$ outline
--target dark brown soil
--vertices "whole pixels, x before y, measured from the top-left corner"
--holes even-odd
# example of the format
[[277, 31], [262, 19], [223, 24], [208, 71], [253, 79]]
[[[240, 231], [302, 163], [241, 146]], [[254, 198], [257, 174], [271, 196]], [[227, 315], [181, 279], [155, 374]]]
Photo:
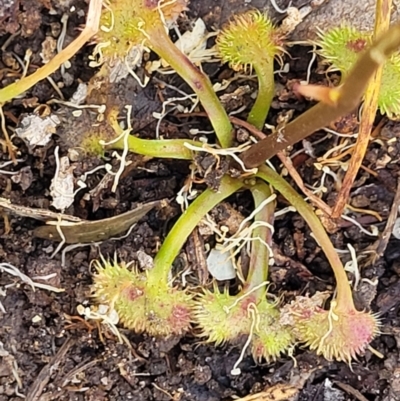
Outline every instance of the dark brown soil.
[[[383, 401], [400, 400], [400, 332], [399, 317], [400, 295], [400, 241], [392, 237], [383, 256], [372, 263], [360, 263], [365, 281], [355, 295], [359, 308], [370, 306], [382, 318], [382, 334], [370, 345], [383, 355], [381, 359], [369, 351], [350, 367], [345, 363], [329, 362], [306, 350], [296, 349], [293, 358], [286, 356], [271, 364], [257, 364], [247, 355], [240, 365], [241, 375], [233, 376], [231, 372], [242, 348], [228, 345], [218, 347], [203, 343], [192, 333], [181, 338], [157, 339], [119, 328], [130, 344], [120, 343], [115, 336], [92, 321], [85, 321], [78, 315], [77, 306], [90, 304], [91, 262], [101, 254], [127, 261], [137, 260], [137, 250], [152, 256], [181, 210], [174, 200], [189, 171], [187, 162], [151, 160], [131, 155], [132, 164], [123, 175], [116, 193], [112, 193], [109, 185], [101, 191], [95, 201], [86, 202], [83, 190], [66, 213], [90, 220], [96, 220], [124, 213], [138, 203], [163, 199], [172, 200], [167, 211], [153, 210], [137, 224], [126, 238], [71, 250], [66, 255], [65, 267], [61, 265], [61, 253], [49, 259], [57, 244], [33, 237], [32, 231], [43, 222], [7, 213], [11, 230], [7, 229], [7, 217], [0, 221], [0, 263], [9, 263], [31, 278], [53, 275], [47, 280], [36, 280], [65, 290], [62, 294], [33, 288], [0, 270], [0, 301], [4, 309], [0, 311], [0, 401], [13, 401], [25, 397], [28, 401], [72, 400], [99, 401], [106, 400], [209, 401], [230, 400], [261, 392], [280, 384], [286, 389], [298, 388], [297, 400], [358, 400]], [[42, 43], [52, 30], [57, 31], [64, 11], [69, 15], [67, 39], [75, 38], [77, 28], [85, 22], [86, 3], [79, 0], [0, 0], [0, 47], [14, 34], [5, 49], [0, 50], [0, 86], [4, 87], [14, 80], [10, 71], [21, 72], [15, 55], [23, 59], [28, 47], [32, 50], [30, 73], [41, 64]], [[334, 284], [331, 269], [302, 219], [294, 212], [277, 219], [275, 237], [276, 265], [271, 268], [272, 292], [291, 294], [309, 291], [332, 289]], [[13, 139], [22, 160], [15, 166], [0, 167], [0, 196], [18, 205], [51, 209], [48, 189], [55, 170], [54, 148], [59, 144], [62, 156], [67, 153], [74, 127], [62, 106], [51, 104], [65, 124], [48, 145], [31, 150], [18, 138]], [[383, 231], [397, 189], [400, 127], [399, 123], [384, 121], [379, 140], [371, 144], [364, 165], [379, 174], [375, 176], [361, 170], [352, 193], [351, 206], [380, 212], [382, 222], [371, 215], [356, 215], [360, 224], [369, 230], [372, 223]], [[134, 128], [144, 138], [153, 137], [156, 124], [151, 113], [161, 110], [160, 87], [154, 79], [145, 90], [140, 90], [130, 76], [117, 90], [124, 102], [133, 104]], [[304, 79], [310, 57], [306, 48], [291, 48], [290, 73], [280, 78], [269, 123], [275, 123], [278, 112], [289, 109], [301, 113], [309, 104], [290, 95], [291, 80]], [[42, 81], [23, 96], [3, 106], [9, 132], [18, 125], [23, 115], [58, 95], [47, 81]], [[193, 1], [188, 17], [205, 16], [207, 22], [219, 26], [227, 13], [243, 7], [243, 2]], [[69, 81], [61, 90], [68, 100], [80, 82], [88, 82], [95, 71], [87, 66], [91, 48], [87, 47], [70, 61]], [[355, 225], [343, 220], [340, 229], [331, 236], [335, 246], [344, 250], [349, 242], [360, 251], [372, 245], [376, 239], [365, 234]], [[186, 137], [189, 128], [208, 129], [203, 118], [181, 119], [171, 116], [164, 120], [160, 130], [167, 138]], [[178, 271], [190, 266], [195, 270], [197, 262], [195, 246], [199, 245], [198, 232], [190, 239], [174, 265]], [[321, 173], [314, 169], [315, 158], [303, 153], [295, 162], [305, 183], [313, 184]], [[235, 210], [246, 216], [250, 211], [251, 201], [242, 193], [228, 200]], [[76, 163], [74, 173], [76, 178], [104, 162], [95, 158], [86, 158]], [[337, 186], [328, 176], [326, 183], [328, 191], [324, 198], [330, 205], [334, 204]], [[327, 139], [314, 149], [315, 156], [320, 156], [335, 143]], [[227, 72], [220, 65], [204, 67], [214, 78]], [[104, 174], [103, 169], [90, 178], [89, 189], [97, 186]], [[9, 160], [6, 148], [0, 149], [0, 165]], [[313, 71], [312, 81], [323, 81], [325, 76]], [[20, 182], [14, 178], [6, 171], [20, 171]], [[194, 273], [196, 282], [203, 282], [204, 272]], [[63, 82], [58, 71], [52, 77], [55, 82]], [[262, 396], [256, 400], [290, 399]], [[321, 132], [314, 135], [313, 140], [325, 135]], [[171, 96], [167, 87], [162, 94]], [[279, 199], [280, 205], [285, 207], [285, 200]], [[367, 284], [377, 280], [377, 287]]]

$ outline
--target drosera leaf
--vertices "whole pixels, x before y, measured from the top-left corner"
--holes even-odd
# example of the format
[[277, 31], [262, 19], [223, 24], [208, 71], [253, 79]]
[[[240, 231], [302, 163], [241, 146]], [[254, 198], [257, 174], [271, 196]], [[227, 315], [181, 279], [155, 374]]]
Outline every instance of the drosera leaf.
[[[319, 34], [320, 38], [316, 43], [319, 47], [318, 53], [322, 56], [325, 62], [332, 63], [329, 69], [338, 70], [342, 73], [342, 80], [346, 78], [356, 63], [361, 53], [365, 51], [371, 44], [372, 40], [372, 33], [360, 31], [351, 26], [343, 25]], [[397, 52], [390, 56], [383, 66], [382, 75], [377, 102], [380, 111], [392, 119], [397, 119], [400, 115], [400, 54]]]
[[310, 297], [299, 296], [289, 304], [283, 307], [282, 311], [281, 324], [288, 323], [298, 340], [310, 347], [311, 350], [315, 350], [318, 355], [322, 355], [328, 360], [334, 360], [343, 361], [349, 363], [359, 355], [364, 353], [369, 346], [369, 344], [380, 332], [380, 322], [376, 315], [363, 311], [357, 311], [352, 305], [343, 307], [339, 304], [340, 300], [332, 300], [330, 310], [325, 310], [321, 307], [327, 297], [326, 293], [317, 293]]
[[274, 57], [279, 58], [283, 50], [281, 46], [283, 38], [267, 16], [259, 11], [252, 10], [234, 17], [222, 30], [217, 38], [217, 48], [224, 62], [229, 62], [230, 66], [235, 70], [247, 70], [254, 69], [258, 78], [258, 94], [255, 102], [248, 116], [248, 122], [260, 129], [262, 129], [274, 95]]
[[[270, 251], [270, 244], [272, 240], [272, 225], [275, 196], [271, 195], [269, 186], [261, 182], [252, 185], [249, 183], [255, 204], [255, 209], [248, 219], [254, 219], [251, 231], [247, 232], [248, 236], [247, 241], [251, 241], [251, 248], [249, 272], [245, 281], [239, 293], [235, 295], [230, 295], [228, 289], [220, 291], [215, 283], [213, 292], [205, 289], [202, 294], [197, 298], [193, 315], [199, 329], [199, 335], [206, 338], [206, 342], [213, 342], [217, 345], [227, 343], [240, 342], [242, 338], [247, 338], [242, 350], [241, 355], [230, 374], [240, 374], [239, 365], [248, 348], [256, 360], [273, 361], [292, 347], [294, 338], [290, 330], [279, 323], [280, 314], [277, 302], [272, 302], [267, 299], [267, 280]], [[246, 231], [241, 227], [238, 232]]]
[[366, 311], [358, 311], [355, 307], [351, 288], [343, 265], [321, 222], [313, 210], [295, 190], [275, 171], [265, 166], [261, 166], [257, 175], [275, 187], [296, 209], [309, 226], [314, 236], [330, 263], [337, 283], [336, 296], [331, 302], [330, 309], [325, 311], [322, 307], [321, 296], [315, 298], [299, 297], [289, 306], [282, 308], [288, 315], [287, 323], [299, 341], [304, 343], [330, 361], [334, 359], [350, 363], [355, 358], [366, 350], [370, 343], [379, 333], [379, 319], [373, 313]]
[[148, 277], [153, 274], [151, 269], [141, 273], [136, 267], [114, 261], [108, 261], [104, 260], [95, 262], [97, 272], [94, 276], [94, 281], [92, 289], [95, 298], [99, 304], [107, 306], [117, 314], [120, 321], [125, 327], [138, 333], [145, 332], [153, 336], [160, 336], [181, 335], [189, 329], [192, 318], [193, 296], [184, 290], [171, 286], [166, 282], [160, 282], [155, 286]]
[[94, 56], [99, 66], [107, 60], [111, 61], [118, 57], [125, 59], [132, 47], [139, 45], [144, 46], [153, 51], [175, 70], [187, 83], [196, 94], [208, 115], [220, 143], [222, 147], [229, 147], [232, 142], [232, 127], [227, 114], [220, 102], [207, 75], [197, 68], [190, 60], [172, 41], [168, 33], [168, 24], [175, 21], [181, 12], [186, 9], [187, 0], [164, 1], [126, 0], [115, 0], [106, 2], [105, 11], [102, 16], [102, 27], [98, 36], [98, 44], [95, 49]]
[[327, 62], [332, 64], [332, 70], [338, 70], [342, 72], [344, 79], [355, 64], [361, 52], [365, 50], [371, 44], [372, 38], [370, 33], [366, 32], [362, 32], [353, 27], [347, 25], [343, 25], [331, 29], [326, 32], [320, 31], [318, 34], [319, 38], [316, 42], [316, 45], [320, 48], [317, 52], [322, 56], [325, 63]]

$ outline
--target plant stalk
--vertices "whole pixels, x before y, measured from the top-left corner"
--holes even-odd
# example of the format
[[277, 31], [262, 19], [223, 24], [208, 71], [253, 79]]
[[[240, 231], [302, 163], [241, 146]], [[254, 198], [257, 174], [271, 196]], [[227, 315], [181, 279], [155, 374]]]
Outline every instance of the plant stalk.
[[[162, 140], [142, 139], [129, 134], [128, 141], [128, 147], [129, 151], [141, 155], [159, 158], [167, 158], [185, 160], [192, 160], [193, 158], [192, 151], [183, 145], [186, 143], [192, 144], [194, 146], [199, 146], [200, 143], [196, 141], [184, 139], [176, 139]], [[107, 146], [110, 148], [120, 150], [124, 150], [124, 138], [121, 138], [119, 141]]]
[[[269, 259], [269, 250], [261, 241], [261, 240], [271, 246], [272, 242], [272, 232], [267, 226], [258, 226], [253, 230], [252, 235], [253, 240], [252, 242], [250, 259], [248, 276], [241, 292], [243, 293], [247, 293], [262, 283], [266, 281], [268, 277]], [[256, 209], [267, 199], [271, 196], [271, 190], [268, 184], [260, 180], [253, 186], [250, 189], [254, 200], [255, 208]], [[272, 201], [265, 206], [254, 216], [254, 221], [260, 221], [268, 223], [272, 226], [273, 225], [274, 217], [275, 201]], [[256, 290], [256, 296], [260, 300], [266, 291], [266, 285]]]
[[316, 240], [322, 249], [331, 265], [334, 273], [337, 284], [337, 308], [344, 310], [354, 309], [354, 303], [350, 286], [342, 263], [329, 238], [322, 224], [310, 206], [305, 201], [280, 175], [267, 166], [260, 166], [257, 176], [267, 182], [283, 195], [291, 205], [293, 205], [301, 216], [306, 222], [310, 228]]
[[197, 95], [206, 112], [215, 131], [217, 137], [222, 148], [229, 148], [232, 143], [232, 134], [233, 128], [226, 112], [219, 100], [208, 77], [195, 66], [177, 47], [170, 39], [163, 25], [158, 24], [153, 26], [151, 32], [148, 32], [149, 36], [149, 47], [169, 64], [187, 83]]
[[210, 189], [206, 189], [201, 195], [194, 200], [173, 226], [165, 239], [154, 260], [154, 267], [149, 275], [149, 279], [158, 282], [162, 280], [167, 282], [169, 272], [173, 262], [191, 233], [207, 213], [220, 202], [234, 193], [244, 185], [240, 180], [225, 176], [221, 180], [219, 190], [216, 192]]
[[267, 114], [268, 114], [274, 93], [274, 78], [273, 61], [263, 57], [254, 64], [254, 68], [258, 78], [258, 92], [256, 100], [249, 114], [247, 121], [260, 130], [263, 128]]
[[[192, 151], [183, 145], [186, 143], [192, 144], [194, 146], [198, 146], [199, 142], [187, 139], [154, 140], [150, 139], [142, 139], [129, 134], [127, 141], [129, 151], [145, 156], [161, 158], [168, 158], [186, 160], [192, 160], [193, 158]], [[116, 134], [116, 137], [119, 137], [118, 141], [109, 143], [106, 147], [110, 149], [125, 150], [125, 138], [122, 134], [125, 132], [119, 124], [117, 119], [118, 113], [113, 111], [108, 117], [109, 122]]]

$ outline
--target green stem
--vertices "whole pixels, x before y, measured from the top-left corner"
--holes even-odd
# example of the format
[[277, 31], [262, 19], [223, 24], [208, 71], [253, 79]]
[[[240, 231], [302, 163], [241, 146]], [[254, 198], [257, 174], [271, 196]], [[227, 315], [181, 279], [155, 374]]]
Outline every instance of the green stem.
[[[184, 146], [185, 142], [199, 147], [200, 143], [192, 140], [182, 139], [159, 140], [143, 139], [138, 138], [132, 135], [129, 135], [128, 140], [128, 147], [130, 152], [146, 156], [161, 158], [168, 158], [186, 160], [192, 160], [193, 158], [192, 151]], [[108, 146], [113, 149], [124, 150], [124, 138], [122, 138], [117, 142]]]
[[[272, 240], [272, 232], [267, 226], [257, 226], [252, 233], [252, 238], [255, 239], [252, 243], [249, 267], [249, 272], [244, 287], [243, 285], [242, 293], [247, 293], [267, 280], [269, 264], [269, 251], [265, 245], [254, 238], [259, 238], [271, 246]], [[267, 199], [271, 196], [271, 191], [269, 185], [262, 181], [258, 181], [255, 185], [250, 188], [254, 200], [255, 208], [256, 209]], [[268, 223], [273, 226], [275, 202], [272, 201], [265, 206], [254, 216], [254, 221], [260, 221]], [[256, 290], [257, 299], [261, 299], [266, 291], [266, 285]]]
[[173, 262], [191, 233], [205, 215], [214, 207], [223, 200], [231, 195], [241, 188], [243, 184], [240, 180], [224, 176], [221, 181], [219, 189], [217, 192], [207, 188], [188, 208], [180, 217], [166, 237], [154, 260], [154, 267], [149, 275], [149, 279], [153, 280], [154, 282], [167, 281], [169, 272]]
[[348, 308], [354, 308], [354, 303], [351, 290], [348, 279], [341, 261], [330, 240], [322, 224], [310, 206], [305, 201], [281, 176], [267, 166], [261, 166], [256, 175], [270, 184], [285, 197], [290, 204], [294, 206], [299, 213], [309, 226], [316, 240], [321, 247], [330, 263], [333, 270], [337, 284], [337, 302], [338, 308], [342, 308], [348, 310]]
[[152, 50], [165, 60], [187, 83], [197, 95], [207, 114], [214, 129], [220, 144], [222, 148], [229, 148], [232, 143], [232, 134], [233, 128], [230, 122], [227, 114], [214, 91], [213, 87], [209, 78], [194, 65], [175, 45], [168, 36], [163, 25], [157, 23], [157, 26], [153, 26], [149, 33], [149, 44]]
[[258, 94], [255, 102], [249, 114], [247, 121], [256, 127], [257, 129], [262, 130], [274, 95], [274, 78], [273, 61], [265, 57], [259, 60], [253, 65], [258, 78]]
[[[192, 140], [182, 139], [160, 140], [151, 140], [138, 138], [132, 135], [128, 135], [128, 147], [129, 151], [142, 155], [147, 156], [161, 158], [169, 158], [187, 160], [193, 160], [192, 151], [183, 144], [188, 143], [197, 147], [200, 143]], [[121, 138], [117, 141], [106, 146], [111, 149], [117, 149], [121, 150], [125, 149], [125, 136], [123, 135], [124, 131], [118, 122], [117, 113], [111, 113], [108, 117], [108, 121], [115, 132], [116, 136]]]

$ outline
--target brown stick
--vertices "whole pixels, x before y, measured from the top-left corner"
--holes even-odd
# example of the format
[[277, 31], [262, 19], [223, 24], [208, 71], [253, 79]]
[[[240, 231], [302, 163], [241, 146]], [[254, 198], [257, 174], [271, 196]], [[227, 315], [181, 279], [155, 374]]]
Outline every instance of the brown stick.
[[[318, 197], [304, 185], [304, 183], [301, 177], [293, 165], [292, 160], [282, 151], [277, 153], [278, 157], [284, 166], [288, 171], [290, 175], [300, 189], [310, 200], [315, 206], [324, 212], [327, 216], [331, 216], [331, 209], [323, 200]], [[239, 119], [235, 117], [230, 116], [230, 120], [232, 123], [245, 128], [256, 137], [260, 140], [262, 140], [267, 137], [266, 135], [249, 123]]]
[[304, 113], [284, 127], [253, 146], [240, 156], [247, 168], [253, 168], [262, 164], [268, 159], [287, 147], [293, 145], [343, 115], [352, 111], [357, 107], [369, 80], [373, 75], [378, 67], [383, 64], [388, 56], [400, 46], [400, 24], [396, 24], [384, 35], [379, 38], [368, 51], [362, 55], [340, 89], [340, 95], [335, 107], [321, 102], [316, 105]]

